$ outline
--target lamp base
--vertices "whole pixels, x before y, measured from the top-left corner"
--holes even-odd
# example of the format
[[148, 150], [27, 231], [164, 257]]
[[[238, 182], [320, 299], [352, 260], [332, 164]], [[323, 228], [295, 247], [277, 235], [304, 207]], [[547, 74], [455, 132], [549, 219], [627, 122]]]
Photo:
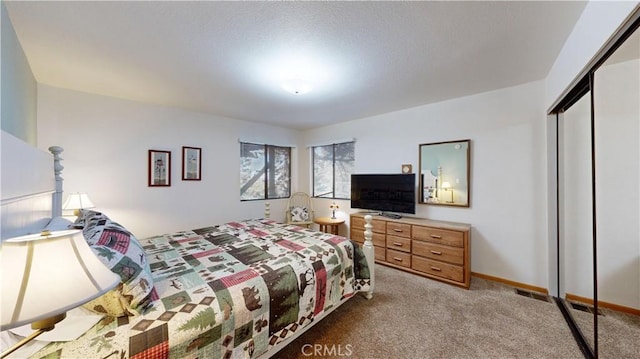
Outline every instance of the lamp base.
[[55, 316], [44, 319], [37, 321], [32, 322], [31, 327], [32, 329], [37, 330], [49, 331], [53, 329], [54, 329], [55, 325], [61, 321], [66, 318], [66, 313], [62, 313]]
[[35, 321], [30, 325], [35, 331], [30, 335], [24, 338], [6, 351], [0, 354], [0, 359], [4, 358], [45, 332], [52, 330], [56, 324], [66, 318], [66, 313], [62, 313], [52, 317], [37, 321]]

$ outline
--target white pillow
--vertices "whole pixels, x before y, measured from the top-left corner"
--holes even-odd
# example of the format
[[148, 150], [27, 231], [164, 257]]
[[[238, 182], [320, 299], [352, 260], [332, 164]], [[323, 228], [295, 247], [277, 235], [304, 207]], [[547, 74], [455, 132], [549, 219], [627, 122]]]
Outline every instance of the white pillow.
[[44, 230], [55, 231], [66, 230], [70, 228], [74, 228], [72, 226], [73, 222], [67, 218], [63, 217], [53, 217], [45, 227]]

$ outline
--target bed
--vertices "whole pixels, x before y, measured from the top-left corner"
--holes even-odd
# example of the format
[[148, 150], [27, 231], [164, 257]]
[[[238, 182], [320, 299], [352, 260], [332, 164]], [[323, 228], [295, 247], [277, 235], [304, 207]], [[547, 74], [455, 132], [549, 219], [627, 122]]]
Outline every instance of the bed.
[[[371, 299], [373, 288], [373, 249], [370, 229], [367, 234], [369, 243], [361, 248], [347, 238], [270, 220], [267, 206], [264, 218], [247, 219], [140, 239], [102, 212], [83, 210], [76, 224], [82, 226], [84, 236], [96, 255], [122, 278], [122, 283], [108, 295], [86, 304], [85, 308], [104, 315], [99, 322], [75, 341], [52, 343], [34, 354], [32, 358], [170, 358], [268, 358], [359, 292]], [[49, 175], [43, 174], [42, 183], [29, 184], [14, 180], [17, 190], [7, 191], [11, 196], [5, 198], [5, 181], [3, 177], [2, 238], [34, 232], [51, 225], [61, 213], [62, 185], [60, 147], [51, 147], [54, 159], [48, 154]], [[4, 154], [29, 152], [39, 159], [30, 162], [41, 168], [45, 162], [43, 152], [12, 138], [2, 132], [3, 174], [7, 172]], [[4, 145], [17, 147], [9, 149]]]

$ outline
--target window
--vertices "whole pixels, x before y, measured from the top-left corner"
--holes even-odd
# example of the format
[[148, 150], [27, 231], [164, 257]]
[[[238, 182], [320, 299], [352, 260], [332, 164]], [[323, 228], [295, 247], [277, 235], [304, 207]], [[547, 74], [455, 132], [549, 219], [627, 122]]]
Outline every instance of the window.
[[312, 147], [313, 179], [313, 196], [316, 197], [342, 199], [346, 199], [350, 198], [350, 177], [354, 170], [355, 158], [354, 152], [355, 146], [355, 142], [347, 142], [343, 143]]
[[290, 197], [291, 147], [284, 147], [268, 145], [247, 143], [241, 143], [240, 174], [240, 196], [242, 201], [251, 200], [269, 199], [286, 198]]

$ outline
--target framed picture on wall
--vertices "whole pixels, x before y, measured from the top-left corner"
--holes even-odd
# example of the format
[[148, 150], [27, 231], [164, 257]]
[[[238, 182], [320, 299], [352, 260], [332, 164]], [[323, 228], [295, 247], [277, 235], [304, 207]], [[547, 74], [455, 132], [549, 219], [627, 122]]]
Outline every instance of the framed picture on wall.
[[201, 181], [201, 148], [182, 146], [182, 180], [187, 181]]
[[171, 186], [171, 151], [153, 150], [148, 150], [148, 187], [165, 186]]

